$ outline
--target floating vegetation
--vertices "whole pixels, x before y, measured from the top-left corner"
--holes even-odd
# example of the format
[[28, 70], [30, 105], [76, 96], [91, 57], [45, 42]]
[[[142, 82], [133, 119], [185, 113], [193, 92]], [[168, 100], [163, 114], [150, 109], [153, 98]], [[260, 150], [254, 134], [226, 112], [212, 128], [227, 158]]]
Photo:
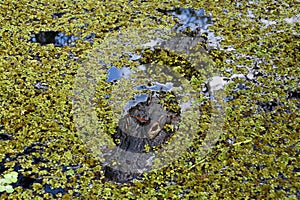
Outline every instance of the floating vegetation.
[[[240, 1], [236, 3], [225, 3], [218, 1], [174, 1], [170, 2], [118, 1], [44, 1], [12, 0], [0, 2], [0, 147], [0, 175], [1, 185], [0, 199], [111, 199], [280, 199], [300, 199], [299, 172], [299, 62], [299, 1]], [[137, 173], [121, 173], [119, 179], [115, 174], [119, 171], [106, 169], [105, 159], [94, 155], [79, 136], [84, 127], [76, 126], [73, 101], [77, 98], [73, 93], [75, 78], [81, 68], [97, 48], [99, 59], [107, 62], [95, 62], [97, 79], [83, 79], [78, 96], [90, 91], [84, 87], [87, 82], [95, 86], [94, 95], [85, 102], [94, 109], [82, 111], [93, 114], [94, 118], [82, 118], [101, 126], [93, 140], [102, 134], [111, 138], [117, 137], [118, 124], [125, 129], [126, 123], [120, 123], [128, 117], [141, 128], [151, 124], [151, 118], [138, 109], [161, 84], [164, 90], [170, 89], [166, 82], [173, 83], [173, 87], [180, 88], [175, 79], [165, 81], [153, 80], [141, 83], [121, 77], [108, 82], [108, 69], [114, 67], [121, 71], [123, 67], [130, 68], [132, 78], [136, 72], [141, 72], [150, 64], [165, 67], [170, 71], [177, 72], [192, 90], [191, 95], [199, 100], [199, 115], [190, 115], [190, 121], [181, 117], [179, 123], [185, 122], [196, 123], [195, 134], [189, 145], [178, 157], [162, 167], [151, 171], [137, 169]], [[189, 42], [182, 42], [184, 38], [172, 41], [175, 46], [184, 51], [197, 44], [214, 63], [214, 68], [219, 71], [217, 85], [207, 83], [197, 65], [190, 64], [182, 53], [166, 50], [161, 42], [168, 40], [153, 35], [147, 46], [136, 46], [129, 50], [124, 47], [133, 43], [133, 37], [118, 45], [118, 41], [108, 44], [106, 39], [133, 29], [139, 29], [146, 34], [149, 29], [177, 30], [182, 35], [189, 37]], [[224, 126], [216, 144], [205, 153], [202, 148], [210, 126], [213, 98], [209, 98], [209, 86], [222, 86], [227, 93], [224, 98], [226, 103]], [[178, 103], [177, 99], [185, 96], [166, 92], [161, 104], [173, 103], [169, 112], [177, 113], [176, 109], [189, 108], [188, 99]], [[153, 153], [171, 144], [182, 145], [171, 139], [177, 136], [172, 131], [178, 127], [167, 124], [163, 127], [173, 135], [166, 139], [166, 144], [151, 148], [151, 143], [144, 145], [144, 150]], [[11, 183], [2, 184], [5, 174], [17, 174]], [[114, 103], [118, 97], [125, 99], [118, 105], [119, 115], [114, 115]], [[161, 127], [154, 124], [152, 136], [156, 136]], [[113, 148], [125, 141], [112, 140]], [[95, 141], [95, 149], [100, 147], [103, 143]], [[86, 129], [85, 134], [89, 135], [95, 129]], [[144, 159], [151, 164], [151, 156]], [[102, 146], [103, 154], [108, 149]], [[122, 179], [125, 183], [115, 183]], [[175, 155], [168, 151], [167, 156]], [[112, 63], [109, 58], [114, 58]]]
[[[122, 183], [130, 181], [137, 178], [141, 178], [143, 173], [160, 168], [178, 157], [191, 142], [198, 129], [197, 122], [200, 115], [198, 108], [201, 101], [186, 78], [167, 65], [168, 57], [163, 57], [163, 51], [156, 51], [161, 48], [166, 52], [177, 51], [187, 54], [185, 61], [190, 64], [195, 63], [194, 72], [202, 70], [202, 77], [206, 80], [214, 71], [212, 64], [207, 60], [204, 53], [195, 58], [193, 52], [200, 53], [197, 43], [184, 36], [174, 35], [168, 30], [150, 30], [146, 31], [135, 29], [134, 30], [115, 35], [100, 46], [83, 65], [78, 74], [74, 90], [74, 113], [76, 125], [80, 130], [80, 136], [93, 154], [105, 159], [103, 166], [104, 174], [107, 179]], [[101, 99], [96, 103], [85, 103], [86, 100], [92, 99], [98, 84], [102, 85], [104, 76], [98, 76], [99, 72], [107, 73], [106, 83], [111, 83], [109, 95], [109, 105], [112, 109], [111, 116], [106, 116], [101, 113], [95, 113], [90, 105], [104, 104]], [[216, 135], [210, 138], [205, 148], [209, 148], [214, 143], [221, 131], [216, 132], [215, 127], [211, 126], [207, 133]], [[150, 44], [151, 48], [147, 46], [153, 37], [166, 38], [168, 39], [161, 41], [162, 45], [155, 47]], [[127, 55], [134, 55], [127, 52], [142, 51], [138, 59], [128, 59]], [[132, 66], [138, 66], [135, 68], [129, 68], [119, 64], [130, 62]], [[218, 127], [222, 126], [221, 114], [218, 118]], [[106, 133], [105, 126], [109, 126], [112, 135]], [[108, 67], [117, 62], [120, 68], [114, 67]], [[193, 50], [188, 44], [193, 44], [197, 50]], [[135, 46], [144, 46], [144, 48], [135, 49]], [[152, 60], [144, 60], [149, 56]], [[157, 57], [150, 55], [155, 52]], [[122, 45], [122, 51], [117, 48]], [[94, 120], [85, 120], [87, 117]], [[146, 35], [151, 32], [150, 37]], [[183, 68], [178, 67], [178, 71]], [[214, 117], [210, 117], [213, 122]], [[104, 49], [108, 50], [101, 53]], [[170, 34], [170, 39], [167, 34]]]
[[12, 193], [14, 190], [11, 184], [17, 182], [18, 174], [17, 172], [13, 172], [5, 174], [3, 178], [0, 178], [0, 193], [3, 192]]

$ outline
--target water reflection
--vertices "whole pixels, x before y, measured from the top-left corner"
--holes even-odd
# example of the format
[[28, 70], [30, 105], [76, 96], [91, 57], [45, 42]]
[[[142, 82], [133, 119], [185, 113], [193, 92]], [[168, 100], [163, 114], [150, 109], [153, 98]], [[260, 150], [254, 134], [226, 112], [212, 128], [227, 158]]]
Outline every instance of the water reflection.
[[[36, 42], [42, 44], [40, 45], [55, 44], [53, 45], [57, 47], [70, 46], [75, 46], [76, 40], [80, 39], [79, 37], [72, 35], [66, 35], [65, 33], [57, 31], [41, 31], [38, 33], [36, 33], [31, 37], [30, 42]], [[83, 38], [83, 41], [87, 41], [92, 45], [94, 41], [93, 40], [96, 34], [92, 33]]]
[[212, 17], [206, 15], [204, 9], [202, 9], [196, 10], [192, 8], [177, 8], [172, 10], [167, 10], [157, 9], [158, 11], [163, 13], [166, 14], [170, 14], [175, 17], [179, 19], [179, 24], [175, 26], [175, 30], [182, 31], [187, 29], [188, 28], [193, 31], [197, 30], [199, 28], [206, 30], [208, 26], [212, 25]]
[[114, 66], [109, 69], [108, 68], [108, 73], [106, 82], [114, 82], [122, 78], [122, 77], [127, 78], [129, 78], [130, 74], [132, 73], [129, 67], [123, 67], [120, 69], [119, 69]]

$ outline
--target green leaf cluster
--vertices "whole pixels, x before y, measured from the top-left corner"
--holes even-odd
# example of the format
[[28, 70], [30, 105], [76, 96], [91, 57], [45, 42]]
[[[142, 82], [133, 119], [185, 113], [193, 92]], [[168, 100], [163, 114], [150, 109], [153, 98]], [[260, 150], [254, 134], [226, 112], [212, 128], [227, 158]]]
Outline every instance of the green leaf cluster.
[[15, 183], [17, 182], [18, 174], [18, 173], [14, 171], [9, 173], [8, 173], [4, 175], [4, 178], [1, 178], [0, 181], [0, 192], [2, 192], [6, 191], [8, 193], [12, 193], [14, 190], [12, 186], [12, 185], [9, 184]]

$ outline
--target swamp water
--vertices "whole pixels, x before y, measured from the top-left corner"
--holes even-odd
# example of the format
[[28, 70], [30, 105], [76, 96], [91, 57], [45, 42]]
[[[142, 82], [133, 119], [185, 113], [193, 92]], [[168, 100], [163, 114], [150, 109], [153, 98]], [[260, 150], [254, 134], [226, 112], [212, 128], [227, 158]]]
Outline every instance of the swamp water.
[[[78, 129], [84, 141], [92, 152], [103, 160], [104, 173], [107, 179], [122, 183], [141, 177], [143, 173], [160, 168], [169, 164], [180, 156], [191, 144], [199, 128], [200, 107], [207, 96], [211, 101], [211, 124], [206, 138], [203, 142], [203, 157], [217, 140], [222, 131], [225, 101], [224, 93], [220, 92], [225, 84], [221, 77], [216, 76], [217, 72], [200, 44], [205, 41], [200, 35], [191, 37], [175, 31], [159, 29], [134, 29], [124, 31], [111, 36], [96, 50], [90, 54], [88, 59], [79, 70], [75, 85], [74, 96], [74, 111]], [[110, 116], [104, 116], [94, 110], [100, 100], [112, 111]], [[97, 95], [97, 86], [107, 85], [109, 92], [104, 94], [104, 99], [93, 100], [93, 96]], [[204, 11], [200, 13], [203, 21], [199, 30], [204, 27], [206, 22], [211, 21], [211, 17], [204, 17]], [[171, 62], [177, 62], [176, 58], [181, 59], [183, 63], [172, 66]], [[191, 84], [192, 79], [199, 81], [196, 85]], [[107, 130], [107, 126], [111, 133], [110, 135]]]

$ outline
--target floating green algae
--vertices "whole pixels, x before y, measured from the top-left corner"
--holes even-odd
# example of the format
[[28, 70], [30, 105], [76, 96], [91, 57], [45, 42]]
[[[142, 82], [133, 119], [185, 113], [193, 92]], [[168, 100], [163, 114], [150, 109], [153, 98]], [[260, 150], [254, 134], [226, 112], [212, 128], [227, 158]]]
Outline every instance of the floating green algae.
[[[288, 24], [285, 19], [294, 18], [299, 12], [297, 1], [279, 1], [242, 2], [233, 4], [229, 2], [185, 2], [175, 1], [171, 4], [128, 1], [109, 2], [79, 1], [50, 2], [46, 1], [5, 1], [0, 3], [0, 34], [0, 106], [0, 133], [12, 135], [9, 140], [0, 140], [0, 173], [5, 174], [12, 170], [32, 181], [30, 185], [22, 182], [15, 186], [13, 194], [1, 193], [1, 198], [6, 199], [30, 198], [34, 195], [44, 198], [55, 198], [120, 199], [172, 198], [177, 199], [225, 198], [292, 199], [299, 199], [299, 97], [287, 98], [287, 94], [299, 90], [299, 20]], [[90, 153], [77, 135], [72, 113], [72, 88], [77, 70], [92, 48], [89, 42], [79, 41], [75, 47], [67, 47], [58, 48], [51, 44], [44, 46], [28, 42], [32, 33], [49, 30], [62, 31], [68, 35], [78, 35], [85, 36], [96, 32], [94, 47], [113, 31], [130, 27], [156, 27], [172, 28], [177, 20], [156, 11], [157, 8], [169, 10], [175, 7], [191, 7], [197, 9], [204, 8], [207, 13], [211, 12], [214, 24], [209, 29], [223, 38], [220, 49], [212, 49], [208, 52], [223, 77], [229, 77], [235, 74], [249, 75], [248, 67], [254, 75], [253, 79], [234, 78], [225, 88], [232, 97], [227, 103], [225, 131], [214, 150], [203, 159], [199, 159], [197, 150], [201, 145], [201, 141], [195, 141], [193, 146], [179, 159], [159, 170], [146, 174], [143, 181], [122, 185], [118, 185], [105, 181], [101, 167], [101, 162]], [[203, 115], [201, 121], [204, 131], [209, 125], [207, 116]], [[265, 105], [274, 100], [280, 102], [270, 110]], [[46, 84], [49, 88], [42, 90], [34, 87], [36, 83]], [[60, 18], [52, 18], [52, 13], [67, 12]], [[201, 139], [205, 136], [205, 132], [199, 132], [197, 138]], [[99, 106], [102, 112], [110, 112], [106, 107]], [[103, 85], [102, 90], [110, 90], [109, 85]], [[267, 27], [262, 18], [271, 22]], [[255, 17], [249, 18], [249, 9]], [[73, 169], [75, 174], [71, 173], [67, 169]], [[50, 192], [45, 184], [50, 184]], [[248, 87], [239, 89], [242, 84]]]
[[[188, 37], [172, 33], [168, 30], [158, 29], [133, 29], [125, 30], [120, 33], [113, 34], [109, 37], [90, 54], [90, 58], [86, 60], [78, 71], [74, 88], [74, 100], [73, 102], [74, 120], [80, 136], [95, 156], [108, 157], [108, 159], [103, 160], [105, 167], [118, 168], [118, 174], [121, 174], [120, 170], [130, 174], [140, 174], [143, 172], [160, 168], [169, 164], [180, 156], [192, 142], [200, 126], [198, 123], [201, 113], [198, 108], [201, 101], [196, 92], [199, 88], [195, 89], [184, 76], [180, 74], [170, 67], [165, 66], [170, 61], [167, 57], [171, 50], [178, 54], [187, 54], [186, 62], [194, 68], [194, 71], [201, 71], [203, 79], [207, 80], [215, 70], [206, 55], [197, 48], [191, 46], [191, 43], [196, 46], [196, 42]], [[177, 131], [165, 145], [158, 151], [144, 153], [140, 152], [140, 144], [135, 144], [139, 134], [140, 143], [144, 143], [147, 139], [139, 130], [147, 131], [147, 126], [140, 126], [132, 121], [133, 123], [126, 124], [126, 120], [122, 120], [127, 111], [123, 109], [130, 99], [135, 95], [147, 94], [135, 88], [145, 86], [155, 83], [177, 85], [172, 87], [172, 91], [176, 96], [180, 108], [180, 121], [177, 126]], [[133, 51], [147, 45], [156, 40], [160, 40], [165, 45], [159, 48], [164, 48], [166, 52], [156, 49], [152, 52], [147, 46], [141, 58], [149, 57], [153, 60], [146, 63], [144, 59], [137, 68], [131, 69], [131, 73], [122, 78], [110, 86], [111, 90], [108, 94], [101, 94], [108, 91], [101, 91], [100, 95], [96, 95], [98, 100], [93, 100], [97, 89], [100, 91], [102, 86], [103, 78], [97, 74], [101, 73], [104, 74], [107, 67], [112, 63], [120, 63], [124, 66], [128, 61], [122, 59], [122, 53]], [[207, 150], [212, 147], [222, 132], [220, 129], [224, 118], [220, 112], [210, 113], [218, 116], [211, 116], [211, 124], [207, 130], [207, 135], [202, 148]], [[121, 131], [116, 125], [119, 120], [118, 127], [122, 126], [122, 132], [127, 129], [127, 137], [122, 145], [119, 140], [117, 144], [113, 144], [111, 136], [115, 137], [115, 133]], [[105, 102], [110, 101], [110, 116], [101, 114], [98, 104], [103, 105], [103, 101]], [[151, 114], [155, 119], [158, 115], [159, 105], [154, 103], [154, 107], [150, 106]], [[125, 142], [131, 146], [137, 146], [138, 149], [129, 148], [124, 149]], [[160, 118], [164, 116], [167, 118], [170, 113], [161, 111]], [[147, 164], [147, 167], [141, 167], [145, 163], [153, 162], [154, 164]], [[172, 104], [168, 104], [163, 109], [169, 109]], [[177, 69], [183, 70], [183, 66], [177, 66]], [[149, 141], [153, 139], [155, 144], [155, 138], [149, 138]], [[116, 155], [116, 159], [111, 160], [114, 155]], [[216, 103], [212, 103], [213, 110]], [[122, 125], [121, 121], [125, 122], [125, 126]], [[124, 148], [118, 148], [118, 144]], [[184, 48], [189, 49], [186, 53]], [[109, 99], [102, 97], [109, 96]], [[176, 57], [171, 59], [176, 61]], [[204, 151], [202, 157], [206, 155]], [[108, 174], [107, 169], [104, 174]], [[131, 137], [132, 141], [128, 141]], [[131, 149], [132, 153], [127, 149]], [[134, 127], [127, 127], [131, 125]]]
[[16, 172], [10, 172], [12, 173], [5, 174], [3, 178], [0, 179], [0, 192], [2, 192], [6, 191], [8, 193], [12, 193], [14, 190], [12, 186], [10, 184], [17, 182], [18, 173]]

